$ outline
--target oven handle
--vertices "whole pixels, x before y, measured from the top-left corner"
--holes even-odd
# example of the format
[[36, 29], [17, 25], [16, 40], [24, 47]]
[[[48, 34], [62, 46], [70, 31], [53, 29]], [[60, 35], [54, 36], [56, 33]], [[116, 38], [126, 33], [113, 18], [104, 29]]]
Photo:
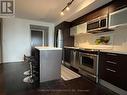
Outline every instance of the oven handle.
[[97, 57], [98, 55], [97, 54], [93, 54], [85, 53], [80, 53], [80, 56], [86, 55], [87, 56], [92, 56]]

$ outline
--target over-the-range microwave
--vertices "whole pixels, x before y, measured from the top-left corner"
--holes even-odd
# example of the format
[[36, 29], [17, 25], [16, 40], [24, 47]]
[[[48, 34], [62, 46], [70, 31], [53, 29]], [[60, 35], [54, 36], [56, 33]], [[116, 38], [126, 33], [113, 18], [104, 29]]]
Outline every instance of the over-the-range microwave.
[[106, 16], [102, 16], [87, 22], [87, 32], [90, 33], [97, 33], [103, 31], [108, 31], [109, 30], [108, 27], [108, 15], [104, 15]]

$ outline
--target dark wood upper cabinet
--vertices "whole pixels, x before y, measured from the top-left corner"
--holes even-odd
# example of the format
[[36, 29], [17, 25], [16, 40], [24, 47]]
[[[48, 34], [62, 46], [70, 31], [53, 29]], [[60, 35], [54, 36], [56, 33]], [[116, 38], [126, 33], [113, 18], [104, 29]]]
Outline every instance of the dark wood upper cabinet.
[[96, 18], [102, 16], [107, 15], [112, 12], [116, 11], [123, 8], [127, 7], [127, 0], [112, 0], [112, 1], [105, 5], [99, 8], [95, 9], [95, 10], [90, 12], [90, 13], [84, 15], [76, 19], [71, 22], [71, 27], [81, 24]]
[[56, 44], [57, 40], [56, 42], [57, 38], [57, 34], [59, 29], [61, 29], [63, 34], [63, 45], [66, 46], [74, 46], [74, 37], [71, 37], [70, 34], [70, 24], [71, 26], [70, 22], [67, 22], [65, 21], [61, 23], [55, 27], [55, 38], [54, 36], [55, 40], [54, 38], [55, 42], [56, 43], [54, 43], [56, 47], [57, 42]]
[[86, 21], [89, 21], [93, 19], [97, 18], [101, 16], [107, 15], [108, 13], [108, 7], [104, 7], [106, 8], [97, 9], [99, 10], [94, 11], [91, 13], [87, 15], [86, 16]]
[[113, 0], [111, 4], [109, 6], [109, 13], [112, 13], [113, 12], [121, 9], [127, 7], [127, 0]]
[[96, 18], [102, 16], [107, 15], [109, 10], [108, 7], [109, 9], [108, 5], [110, 4], [107, 4], [93, 11], [78, 18], [71, 22], [71, 27], [81, 24]]

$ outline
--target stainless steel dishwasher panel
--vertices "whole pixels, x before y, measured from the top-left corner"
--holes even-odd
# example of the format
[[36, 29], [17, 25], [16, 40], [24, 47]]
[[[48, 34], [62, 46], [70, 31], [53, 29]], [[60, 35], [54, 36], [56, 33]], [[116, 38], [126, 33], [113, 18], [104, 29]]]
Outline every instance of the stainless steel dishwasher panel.
[[75, 50], [71, 50], [71, 66], [77, 69], [79, 69], [79, 52]]

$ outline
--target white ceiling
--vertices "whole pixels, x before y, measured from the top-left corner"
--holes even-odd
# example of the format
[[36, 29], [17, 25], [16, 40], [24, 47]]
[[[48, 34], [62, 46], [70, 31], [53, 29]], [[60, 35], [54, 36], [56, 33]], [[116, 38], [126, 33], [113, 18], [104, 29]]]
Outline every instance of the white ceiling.
[[70, 7], [70, 11], [68, 12], [65, 11], [65, 15], [64, 16], [60, 16], [60, 12], [66, 5], [69, 1], [72, 1], [70, 0], [15, 0], [16, 4], [16, 17], [29, 19], [43, 21], [56, 23], [60, 23], [60, 22], [65, 20], [66, 21], [71, 21], [78, 17], [91, 11], [111, 1], [113, 0], [74, 0], [74, 1]]

